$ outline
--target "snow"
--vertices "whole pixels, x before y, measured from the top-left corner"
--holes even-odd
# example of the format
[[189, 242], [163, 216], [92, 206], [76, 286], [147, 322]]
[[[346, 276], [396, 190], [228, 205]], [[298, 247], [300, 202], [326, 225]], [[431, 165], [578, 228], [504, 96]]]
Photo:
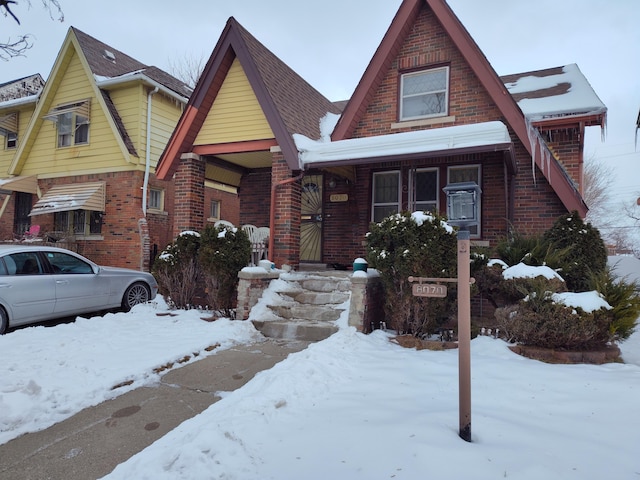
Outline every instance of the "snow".
[[[472, 404], [472, 443], [458, 437], [458, 350], [429, 351], [403, 348], [392, 342], [393, 332], [378, 331], [366, 336], [343, 324], [337, 334], [285, 359], [188, 421], [118, 467], [105, 479], [246, 479], [353, 479], [396, 478], [556, 480], [613, 478], [630, 479], [640, 476], [638, 405], [640, 401], [640, 333], [635, 333], [620, 347], [626, 364], [584, 365], [550, 365], [513, 354], [504, 341], [480, 336], [471, 341]], [[40, 430], [85, 408], [139, 386], [153, 386], [159, 379], [152, 369], [200, 351], [197, 359], [233, 345], [261, 338], [250, 322], [223, 320], [204, 322], [197, 310], [169, 312], [161, 297], [155, 304], [138, 306], [128, 313], [110, 314], [51, 327], [27, 327], [0, 337], [0, 360], [4, 368], [0, 381], [0, 444], [25, 432]], [[282, 280], [274, 280], [265, 295], [268, 299]], [[131, 380], [133, 384], [112, 390], [112, 386]], [[205, 347], [218, 343], [218, 349], [206, 353]]]
[[595, 92], [576, 64], [572, 64], [562, 67], [562, 73], [557, 75], [539, 76], [532, 75], [519, 78], [516, 82], [505, 84], [510, 94], [518, 94], [530, 92], [544, 91], [566, 83], [570, 85], [569, 90], [564, 94], [549, 96], [531, 95], [535, 98], [524, 98], [517, 102], [525, 116], [531, 120], [541, 119], [550, 116], [593, 113], [597, 114], [606, 112], [606, 107]]
[[601, 308], [604, 308], [608, 310], [613, 309], [597, 291], [590, 291], [588, 292], [572, 292], [554, 293], [551, 297], [554, 302], [563, 304], [574, 308], [579, 307], [586, 312], [590, 313]]
[[507, 128], [501, 121], [494, 121], [467, 125], [462, 125], [425, 130], [342, 140], [331, 142], [325, 137], [319, 141], [313, 140], [301, 134], [294, 134], [293, 138], [299, 153], [299, 159], [304, 166], [317, 166], [321, 164], [347, 160], [447, 150], [459, 148], [494, 145], [499, 144], [511, 144], [511, 139]]
[[502, 275], [504, 279], [525, 278], [535, 278], [538, 276], [542, 276], [550, 280], [555, 278], [564, 281], [564, 280], [559, 274], [549, 267], [545, 266], [531, 266], [523, 263], [521, 263], [503, 270]]

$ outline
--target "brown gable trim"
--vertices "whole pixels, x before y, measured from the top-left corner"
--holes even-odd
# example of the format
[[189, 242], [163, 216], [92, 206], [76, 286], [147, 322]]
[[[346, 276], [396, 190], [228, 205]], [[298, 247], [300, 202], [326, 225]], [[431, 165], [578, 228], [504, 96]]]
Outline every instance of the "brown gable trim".
[[266, 139], [264, 140], [259, 140], [238, 142], [210, 145], [204, 145], [194, 146], [192, 150], [195, 153], [199, 155], [215, 155], [236, 153], [253, 152], [268, 150], [272, 147], [277, 146], [277, 142], [273, 139]]
[[399, 52], [402, 42], [410, 30], [421, 9], [424, 0], [404, 0], [366, 69], [352, 96], [348, 102], [331, 136], [333, 141], [346, 139], [350, 137], [383, 79], [384, 75]]
[[191, 149], [198, 133], [209, 111], [234, 60], [238, 58], [253, 89], [255, 94], [287, 162], [292, 170], [299, 169], [298, 154], [294, 141], [278, 111], [249, 50], [245, 38], [248, 34], [232, 16], [228, 21], [220, 37], [188, 103], [159, 161], [156, 172], [159, 179], [166, 179], [176, 171], [181, 154]]
[[101, 90], [101, 93], [109, 111], [113, 119], [119, 133], [129, 153], [134, 156], [139, 157], [139, 156], [122, 120], [108, 92]]

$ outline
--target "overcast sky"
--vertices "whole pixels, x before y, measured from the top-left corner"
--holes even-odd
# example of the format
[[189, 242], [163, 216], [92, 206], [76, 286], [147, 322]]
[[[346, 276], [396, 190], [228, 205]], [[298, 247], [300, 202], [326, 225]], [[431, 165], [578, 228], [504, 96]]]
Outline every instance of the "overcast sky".
[[[64, 23], [52, 21], [39, 0], [32, 0], [28, 10], [26, 0], [18, 0], [18, 5], [12, 7], [22, 22], [20, 27], [10, 18], [0, 18], [1, 41], [26, 33], [34, 34], [34, 46], [24, 57], [0, 62], [0, 83], [35, 73], [47, 78], [69, 27], [73, 26], [146, 64], [168, 70], [184, 56], [194, 59], [208, 58], [228, 18], [232, 15], [259, 40], [330, 100], [346, 99], [350, 96], [398, 8], [402, 0], [181, 0], [113, 0], [107, 1], [59, 0], [64, 12]], [[606, 141], [601, 143], [599, 128], [588, 128], [585, 158], [594, 156], [612, 165], [617, 180], [615, 196], [620, 200], [633, 200], [640, 191], [640, 154], [634, 150], [635, 123], [640, 107], [640, 0], [448, 0], [451, 6], [499, 75], [553, 67], [576, 63], [608, 109], [608, 127]]]

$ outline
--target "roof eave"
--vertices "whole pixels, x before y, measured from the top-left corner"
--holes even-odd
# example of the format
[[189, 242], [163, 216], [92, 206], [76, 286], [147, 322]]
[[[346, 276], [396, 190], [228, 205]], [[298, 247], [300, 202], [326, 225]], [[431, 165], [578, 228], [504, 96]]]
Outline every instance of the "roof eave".
[[136, 72], [131, 74], [99, 80], [96, 79], [96, 83], [99, 88], [107, 90], [114, 87], [134, 82], [141, 82], [153, 88], [158, 88], [160, 92], [184, 104], [188, 102], [189, 98], [179, 94], [173, 90], [158, 82], [152, 79], [146, 75], [140, 72]]

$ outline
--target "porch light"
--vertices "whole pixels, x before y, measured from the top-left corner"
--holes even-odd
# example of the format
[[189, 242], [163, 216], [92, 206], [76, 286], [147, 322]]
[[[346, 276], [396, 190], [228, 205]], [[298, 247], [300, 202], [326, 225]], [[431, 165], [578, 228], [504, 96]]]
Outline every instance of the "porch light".
[[478, 199], [482, 189], [474, 182], [463, 182], [459, 183], [454, 183], [450, 184], [443, 189], [447, 197], [447, 211], [448, 223], [455, 226], [464, 227], [478, 224], [479, 218], [478, 208], [479, 204]]

